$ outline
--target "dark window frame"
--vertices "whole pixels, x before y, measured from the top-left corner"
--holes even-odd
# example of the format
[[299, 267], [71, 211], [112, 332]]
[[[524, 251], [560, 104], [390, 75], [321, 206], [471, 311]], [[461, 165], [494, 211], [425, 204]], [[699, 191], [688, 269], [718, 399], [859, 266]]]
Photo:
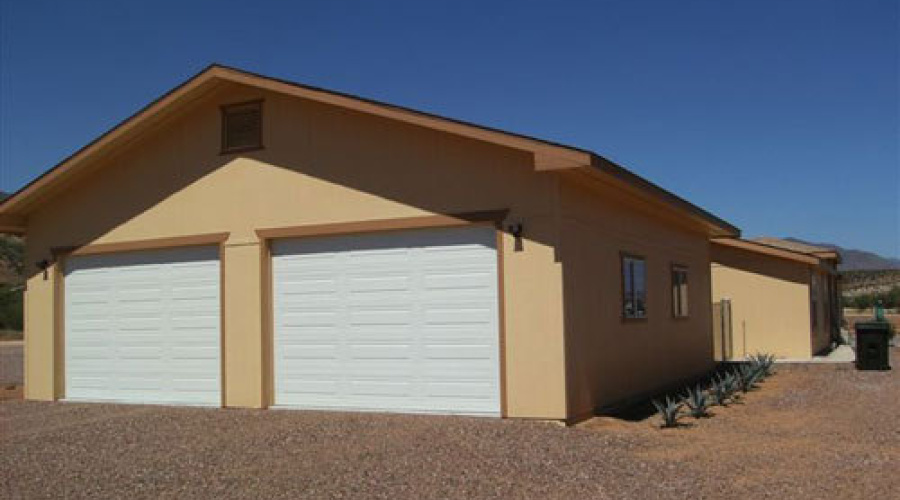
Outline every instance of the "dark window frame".
[[[620, 316], [623, 322], [642, 322], [648, 320], [649, 314], [647, 305], [649, 292], [647, 285], [648, 281], [648, 261], [645, 256], [638, 254], [626, 252], [620, 252]], [[626, 261], [630, 260], [643, 262], [644, 271], [643, 290], [644, 288], [643, 315], [630, 315], [627, 311], [626, 305], [628, 304], [626, 276]], [[630, 272], [630, 277], [632, 284], [631, 299], [632, 303], [636, 303], [637, 295], [635, 291], [633, 269]]]
[[[259, 150], [264, 148], [263, 141], [264, 109], [262, 98], [253, 100], [227, 104], [220, 106], [221, 120], [221, 147], [220, 154], [224, 155]], [[228, 147], [228, 122], [230, 115], [234, 115], [237, 109], [253, 107], [258, 108], [259, 118], [259, 122], [258, 133], [255, 144], [239, 146]]]
[[[670, 294], [672, 301], [672, 317], [675, 319], [688, 319], [690, 316], [690, 291], [689, 266], [682, 264], [673, 262], [670, 266]], [[685, 304], [681, 302], [682, 296], [679, 287], [681, 285], [685, 286]], [[682, 274], [684, 278], [683, 282], [679, 282], [677, 278], [677, 274]]]

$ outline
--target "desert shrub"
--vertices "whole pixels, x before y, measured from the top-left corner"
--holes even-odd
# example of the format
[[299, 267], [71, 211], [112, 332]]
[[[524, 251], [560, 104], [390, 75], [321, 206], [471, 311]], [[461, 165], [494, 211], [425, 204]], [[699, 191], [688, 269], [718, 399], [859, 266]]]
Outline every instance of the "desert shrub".
[[880, 303], [885, 308], [891, 309], [900, 307], [900, 286], [894, 286], [887, 291], [868, 293], [864, 293], [844, 298], [844, 304], [861, 311], [871, 308]]
[[869, 294], [863, 294], [855, 296], [850, 299], [850, 303], [852, 307], [859, 311], [862, 311], [869, 308], [873, 306], [874, 302], [873, 295]]
[[12, 330], [21, 331], [23, 327], [23, 295], [22, 286], [18, 285], [0, 284], [0, 330]]

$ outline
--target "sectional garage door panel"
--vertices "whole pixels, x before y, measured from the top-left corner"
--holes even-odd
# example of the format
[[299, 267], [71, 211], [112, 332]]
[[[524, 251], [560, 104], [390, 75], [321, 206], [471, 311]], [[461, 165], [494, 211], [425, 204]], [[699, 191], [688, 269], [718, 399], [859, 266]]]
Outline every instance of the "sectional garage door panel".
[[280, 241], [273, 245], [276, 404], [312, 408], [339, 408], [365, 410], [499, 415], [499, 345], [496, 248], [494, 228], [434, 229]]
[[217, 247], [191, 247], [186, 248], [71, 257], [65, 264], [65, 363], [67, 399], [140, 403], [215, 405], [221, 404], [220, 361], [220, 268]]

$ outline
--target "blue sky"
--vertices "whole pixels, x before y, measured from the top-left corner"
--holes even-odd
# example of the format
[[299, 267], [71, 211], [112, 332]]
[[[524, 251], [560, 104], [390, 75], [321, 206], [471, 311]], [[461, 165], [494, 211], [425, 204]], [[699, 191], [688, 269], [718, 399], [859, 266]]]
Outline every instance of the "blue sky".
[[0, 190], [13, 191], [173, 86], [213, 61], [592, 149], [741, 227], [746, 235], [794, 236], [900, 256], [900, 163], [898, 119], [898, 4], [897, 0], [722, 0], [557, 2], [379, 1], [230, 2], [224, 1], [95, 1], [65, 2], [0, 0]]

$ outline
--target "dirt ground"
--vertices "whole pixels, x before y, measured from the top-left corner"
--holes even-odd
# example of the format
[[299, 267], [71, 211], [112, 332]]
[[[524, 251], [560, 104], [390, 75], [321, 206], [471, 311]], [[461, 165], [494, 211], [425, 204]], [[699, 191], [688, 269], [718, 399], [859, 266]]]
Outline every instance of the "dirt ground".
[[697, 421], [686, 417], [682, 429], [658, 430], [658, 416], [635, 422], [600, 417], [571, 428], [540, 422], [449, 417], [285, 411], [228, 410], [6, 401], [0, 404], [0, 498], [21, 498], [544, 498], [725, 499], [732, 498], [851, 499], [900, 497], [900, 350], [893, 350], [894, 372], [857, 372], [852, 365], [778, 365], [776, 374], [739, 404], [715, 409], [714, 417]]

